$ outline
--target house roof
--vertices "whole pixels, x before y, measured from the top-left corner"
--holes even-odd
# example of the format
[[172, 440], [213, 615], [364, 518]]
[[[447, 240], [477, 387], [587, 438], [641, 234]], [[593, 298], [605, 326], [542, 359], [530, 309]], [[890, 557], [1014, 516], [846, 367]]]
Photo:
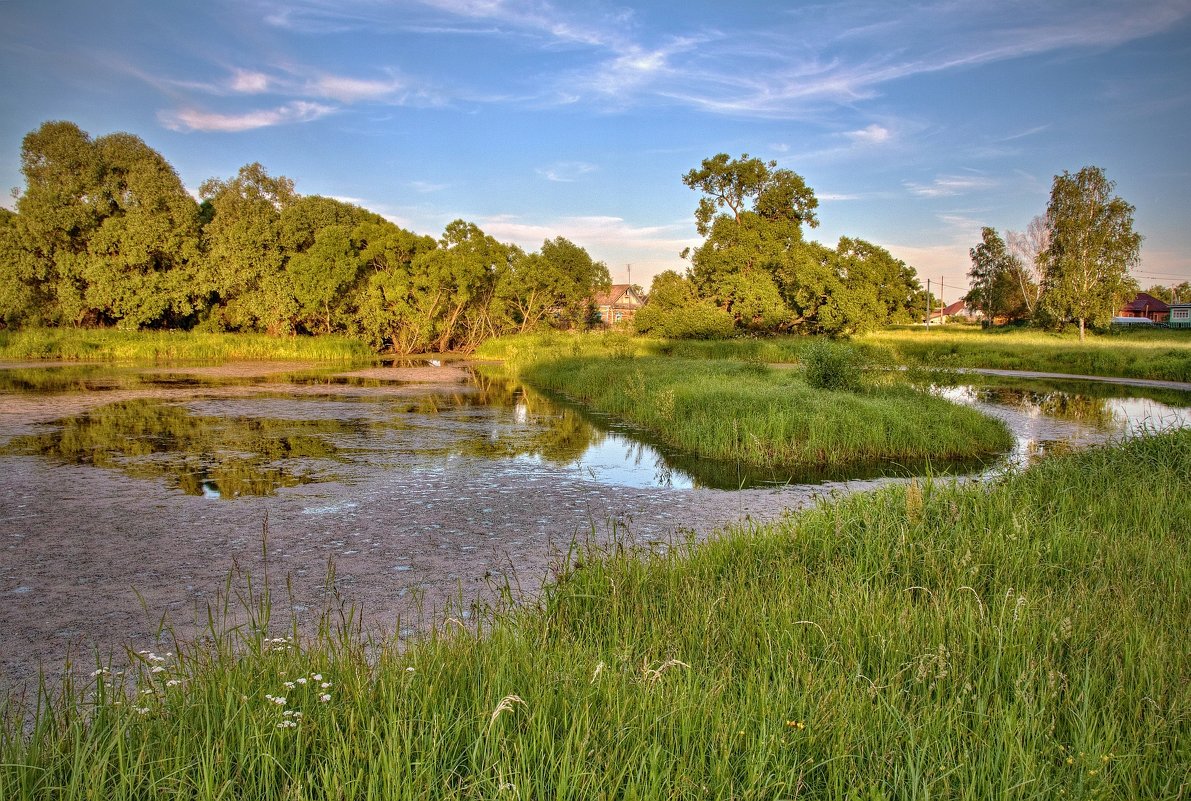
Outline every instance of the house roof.
[[[594, 298], [594, 302], [597, 307], [608, 306], [614, 306], [621, 302], [624, 298], [632, 289], [632, 284], [612, 284], [608, 293], [597, 293]], [[641, 298], [636, 298], [640, 302]], [[635, 290], [633, 293], [636, 296]]]
[[942, 311], [943, 314], [949, 316], [958, 314], [964, 310], [965, 306], [965, 301], [959, 300], [945, 307]]
[[1157, 312], [1168, 311], [1169, 307], [1167, 303], [1144, 292], [1139, 292], [1135, 298], [1129, 303], [1122, 307], [1122, 310], [1126, 310], [1138, 312], [1143, 312], [1147, 310]]

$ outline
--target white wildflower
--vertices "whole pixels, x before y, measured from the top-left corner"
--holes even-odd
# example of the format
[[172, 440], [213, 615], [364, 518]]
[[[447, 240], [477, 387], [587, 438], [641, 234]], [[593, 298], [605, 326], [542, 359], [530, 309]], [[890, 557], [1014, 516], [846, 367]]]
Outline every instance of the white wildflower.
[[324, 693], [319, 696], [319, 701], [323, 703], [329, 702], [331, 699], [331, 695], [328, 693]]

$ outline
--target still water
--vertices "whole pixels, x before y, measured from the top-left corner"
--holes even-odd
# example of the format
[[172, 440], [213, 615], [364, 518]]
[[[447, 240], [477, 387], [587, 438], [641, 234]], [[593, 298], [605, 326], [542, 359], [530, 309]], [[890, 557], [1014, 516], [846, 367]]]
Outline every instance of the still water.
[[[292, 577], [290, 610], [302, 620], [335, 599], [362, 605], [368, 625], [405, 634], [417, 628], [418, 609], [427, 606], [431, 619], [448, 607], [466, 616], [469, 601], [505, 581], [528, 593], [550, 574], [551, 561], [575, 539], [605, 540], [613, 534], [661, 544], [676, 536], [705, 534], [733, 520], [771, 520], [822, 495], [870, 487], [918, 472], [916, 465], [860, 465], [845, 475], [761, 473], [674, 453], [636, 431], [520, 386], [492, 368], [443, 368], [446, 380], [415, 383], [326, 370], [131, 369], [7, 366], [0, 376], [0, 687], [28, 680], [40, 663], [55, 669], [70, 648], [81, 654], [127, 642], [150, 647], [163, 618], [182, 630], [215, 599], [233, 567]], [[931, 470], [980, 475], [1023, 464], [1047, 451], [1080, 446], [1150, 428], [1191, 424], [1191, 398], [1182, 393], [1077, 383], [1008, 384], [1002, 381], [932, 387], [932, 391], [1002, 418], [1017, 435], [1013, 452], [991, 464], [931, 465]], [[324, 581], [333, 562], [335, 582]]]

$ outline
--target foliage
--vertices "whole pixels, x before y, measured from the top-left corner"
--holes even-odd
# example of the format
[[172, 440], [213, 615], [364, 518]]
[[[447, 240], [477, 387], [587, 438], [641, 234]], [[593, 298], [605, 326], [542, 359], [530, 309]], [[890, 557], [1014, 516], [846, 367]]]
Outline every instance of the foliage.
[[711, 302], [730, 314], [737, 328], [767, 332], [793, 330], [812, 333], [850, 334], [865, 331], [889, 322], [905, 322], [913, 317], [921, 290], [912, 269], [880, 247], [859, 239], [842, 237], [836, 250], [803, 240], [801, 225], [817, 226], [817, 198], [799, 175], [746, 155], [737, 160], [720, 153], [684, 176], [684, 184], [703, 193], [696, 214], [696, 226], [706, 242], [692, 252], [689, 276], [699, 300]]
[[802, 350], [800, 357], [804, 368], [806, 382], [810, 387], [818, 389], [855, 391], [860, 388], [863, 363], [856, 349], [846, 344], [817, 339]]
[[213, 609], [208, 635], [158, 654], [134, 654], [126, 683], [106, 664], [90, 682], [59, 699], [46, 696], [26, 730], [15, 708], [0, 731], [0, 795], [12, 801], [239, 797], [261, 799], [413, 798], [855, 798], [859, 787], [873, 798], [1178, 798], [1188, 751], [1185, 633], [1191, 625], [1188, 566], [1177, 524], [1190, 515], [1191, 434], [1183, 431], [1049, 459], [1025, 472], [975, 486], [924, 480], [830, 501], [781, 521], [736, 525], [708, 542], [636, 549], [624, 534], [604, 548], [588, 544], [558, 566], [557, 581], [533, 602], [449, 624], [413, 642], [367, 639], [349, 624], [357, 610], [333, 605], [324, 611], [317, 635], [303, 640], [274, 615], [267, 593]]
[[1050, 242], [1042, 257], [1043, 273], [1043, 291], [1040, 305], [1047, 318], [1054, 321], [1078, 321], [1081, 341], [1085, 336], [1086, 324], [1098, 325], [1106, 323], [1130, 294], [1136, 291], [1136, 284], [1129, 276], [1129, 270], [1138, 264], [1141, 238], [1133, 229], [1134, 207], [1112, 194], [1115, 185], [1099, 167], [1085, 167], [1073, 176], [1067, 172], [1055, 177], [1047, 213]]
[[646, 304], [635, 314], [633, 322], [638, 333], [674, 339], [715, 339], [729, 336], [733, 330], [733, 319], [728, 313], [709, 301], [700, 299], [690, 281], [673, 271], [664, 271], [654, 278]]
[[192, 329], [273, 334], [345, 334], [402, 352], [473, 348], [484, 338], [513, 330], [526, 331], [542, 325], [583, 326], [589, 317], [591, 297], [611, 284], [605, 264], [593, 261], [584, 249], [562, 238], [544, 241], [541, 252], [527, 255], [514, 246], [497, 242], [470, 223], [454, 221], [440, 240], [413, 234], [364, 209], [330, 198], [298, 195], [290, 178], [270, 175], [259, 162], [243, 166], [233, 178], [204, 181], [197, 206], [167, 162], [135, 136], [119, 132], [93, 140], [71, 122], [48, 122], [25, 137], [21, 156], [26, 185], [16, 213], [0, 212], [0, 326], [66, 325], [134, 329]]
[[259, 360], [370, 361], [375, 354], [361, 341], [334, 335], [315, 337], [306, 336], [276, 337], [257, 334], [163, 331], [132, 331], [112, 329], [46, 328], [24, 328], [19, 330], [0, 331], [0, 358], [12, 360], [39, 359], [90, 362], [153, 362]]
[[1030, 312], [1029, 298], [1036, 287], [1024, 281], [1022, 260], [1008, 251], [1005, 243], [995, 229], [986, 226], [982, 230], [982, 242], [969, 251], [972, 265], [968, 274], [970, 289], [964, 299], [969, 307], [981, 310], [990, 321], [1002, 316], [1011, 320], [1026, 318]]

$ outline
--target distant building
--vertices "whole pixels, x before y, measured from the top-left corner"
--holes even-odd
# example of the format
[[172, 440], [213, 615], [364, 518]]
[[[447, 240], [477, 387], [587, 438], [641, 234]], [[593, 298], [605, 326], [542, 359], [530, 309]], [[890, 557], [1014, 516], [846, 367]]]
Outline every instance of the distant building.
[[613, 284], [608, 292], [596, 295], [593, 301], [595, 307], [599, 325], [608, 328], [631, 320], [639, 308], [644, 304], [645, 300], [637, 291], [633, 285], [627, 284]]
[[1121, 308], [1116, 316], [1120, 318], [1145, 318], [1155, 323], [1166, 322], [1169, 316], [1170, 306], [1163, 301], [1144, 292], [1140, 292], [1134, 299]]
[[943, 323], [956, 319], [963, 320], [975, 320], [984, 317], [981, 312], [969, 309], [964, 300], [959, 300], [941, 309], [936, 309], [931, 312], [930, 319], [932, 323], [938, 322]]
[[1169, 310], [1168, 327], [1175, 328], [1191, 329], [1191, 302], [1185, 303], [1175, 303], [1168, 306]]

